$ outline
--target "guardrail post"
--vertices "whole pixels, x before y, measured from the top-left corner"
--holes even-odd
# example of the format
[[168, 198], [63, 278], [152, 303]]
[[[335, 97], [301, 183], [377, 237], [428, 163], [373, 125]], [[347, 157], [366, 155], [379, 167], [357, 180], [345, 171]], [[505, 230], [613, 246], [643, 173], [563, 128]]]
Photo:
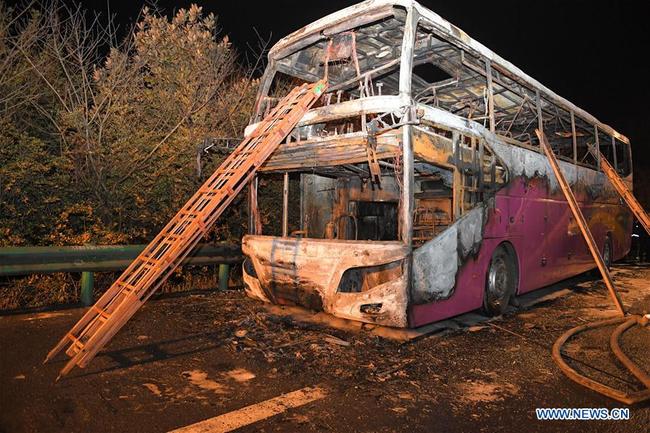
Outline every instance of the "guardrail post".
[[94, 284], [94, 276], [93, 272], [82, 272], [81, 281], [80, 300], [83, 306], [90, 306], [94, 304], [93, 288]]
[[230, 264], [220, 264], [219, 267], [219, 282], [218, 286], [219, 290], [223, 291], [228, 289], [229, 273]]

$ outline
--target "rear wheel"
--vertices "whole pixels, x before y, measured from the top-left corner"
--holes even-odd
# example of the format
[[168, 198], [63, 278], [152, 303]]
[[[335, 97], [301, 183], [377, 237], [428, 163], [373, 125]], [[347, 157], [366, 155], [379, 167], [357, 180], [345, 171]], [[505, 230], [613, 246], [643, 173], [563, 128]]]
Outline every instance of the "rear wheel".
[[611, 239], [609, 233], [606, 237], [605, 242], [603, 247], [603, 251], [602, 255], [603, 261], [608, 270], [610, 270], [613, 259], [613, 251]]
[[[607, 234], [604, 241], [603, 248], [601, 252], [601, 257], [608, 271], [611, 270], [611, 266], [613, 259], [613, 250], [611, 238], [610, 234]], [[587, 275], [592, 278], [598, 279], [602, 278], [602, 276], [599, 268], [596, 266], [593, 270], [588, 271]], [[595, 260], [593, 265], [596, 265]]]
[[500, 244], [494, 252], [487, 273], [483, 307], [485, 312], [492, 316], [500, 315], [505, 313], [510, 301], [511, 297], [515, 294], [517, 286], [517, 269], [515, 261], [514, 252], [504, 244]]

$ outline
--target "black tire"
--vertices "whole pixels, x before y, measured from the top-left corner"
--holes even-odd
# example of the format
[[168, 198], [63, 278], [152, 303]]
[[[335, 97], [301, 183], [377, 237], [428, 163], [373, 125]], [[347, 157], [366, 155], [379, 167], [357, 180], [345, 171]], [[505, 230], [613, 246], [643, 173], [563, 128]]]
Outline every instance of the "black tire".
[[486, 282], [484, 296], [483, 308], [484, 312], [491, 316], [496, 316], [504, 314], [507, 309], [511, 299], [516, 292], [518, 281], [518, 271], [513, 250], [505, 244], [501, 244], [495, 249], [486, 274]]

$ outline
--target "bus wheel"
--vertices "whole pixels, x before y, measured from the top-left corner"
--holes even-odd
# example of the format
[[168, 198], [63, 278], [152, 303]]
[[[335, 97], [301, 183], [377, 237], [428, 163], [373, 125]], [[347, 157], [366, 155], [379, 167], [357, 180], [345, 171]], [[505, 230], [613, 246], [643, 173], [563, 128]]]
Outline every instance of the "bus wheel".
[[505, 244], [500, 244], [494, 252], [487, 272], [486, 285], [484, 297], [483, 307], [486, 313], [491, 316], [497, 316], [505, 313], [509, 303], [510, 299], [515, 293], [517, 285], [517, 271], [514, 254]]
[[607, 234], [606, 238], [604, 243], [602, 256], [603, 260], [604, 263], [608, 270], [611, 270], [612, 258], [613, 254], [611, 253], [613, 252], [611, 238], [609, 234]]
[[[613, 253], [613, 249], [610, 234], [607, 234], [603, 245], [603, 249], [601, 255], [603, 261], [608, 271], [610, 271], [612, 262]], [[601, 279], [602, 277], [601, 273], [598, 267], [595, 268], [587, 272], [587, 276], [597, 279]]]

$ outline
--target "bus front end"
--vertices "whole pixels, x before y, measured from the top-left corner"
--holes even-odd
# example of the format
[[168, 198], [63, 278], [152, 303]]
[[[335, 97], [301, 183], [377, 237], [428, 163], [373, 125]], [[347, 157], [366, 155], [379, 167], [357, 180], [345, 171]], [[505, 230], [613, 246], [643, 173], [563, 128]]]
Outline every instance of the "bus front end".
[[[410, 122], [415, 115], [406, 83], [400, 80], [406, 46], [409, 59], [412, 43], [408, 42], [410, 9], [387, 2], [365, 2], [326, 17], [281, 40], [270, 52], [268, 66], [261, 80], [254, 122], [260, 121], [295, 85], [328, 77], [328, 91], [306, 115], [260, 170], [250, 189], [250, 234], [243, 238], [243, 251], [246, 257], [243, 274], [247, 292], [251, 297], [278, 304], [295, 304], [344, 318], [396, 327], [408, 327], [408, 282], [411, 241], [410, 215], [412, 211], [411, 189]], [[281, 206], [283, 218], [276, 217]]]

